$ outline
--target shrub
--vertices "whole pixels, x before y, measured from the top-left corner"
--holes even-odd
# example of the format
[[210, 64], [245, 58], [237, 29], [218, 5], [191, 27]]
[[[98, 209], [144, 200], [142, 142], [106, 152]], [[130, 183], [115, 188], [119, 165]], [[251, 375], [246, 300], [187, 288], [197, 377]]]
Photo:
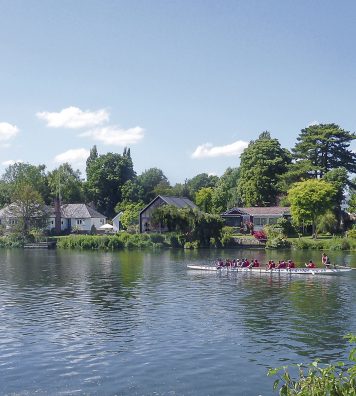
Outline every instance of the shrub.
[[[343, 395], [356, 396], [356, 364], [354, 364], [346, 370], [343, 362], [333, 364], [329, 364], [322, 367], [318, 360], [307, 365], [299, 364], [295, 365], [298, 369], [298, 378], [293, 379], [288, 370], [287, 366], [280, 367], [275, 369], [270, 369], [267, 375], [280, 376], [274, 381], [273, 388], [276, 391], [280, 383], [284, 384], [279, 389], [279, 395], [294, 396], [322, 396], [327, 395], [334, 396]], [[349, 355], [349, 360], [354, 363], [356, 362], [356, 348], [353, 348]], [[347, 337], [351, 343], [356, 343], [356, 335], [348, 335]]]
[[266, 248], [276, 249], [289, 248], [291, 247], [291, 243], [283, 237], [278, 236], [271, 239], [268, 239], [266, 243]]

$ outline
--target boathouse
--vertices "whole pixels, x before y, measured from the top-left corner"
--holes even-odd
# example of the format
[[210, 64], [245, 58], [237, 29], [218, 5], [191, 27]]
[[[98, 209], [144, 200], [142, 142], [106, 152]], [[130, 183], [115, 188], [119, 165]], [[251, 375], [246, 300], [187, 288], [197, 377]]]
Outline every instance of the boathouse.
[[165, 205], [172, 205], [180, 209], [185, 208], [199, 209], [190, 199], [184, 197], [164, 196], [159, 195], [154, 199], [144, 208], [143, 208], [139, 214], [139, 229], [140, 233], [151, 232], [163, 232], [168, 231], [160, 227], [156, 227], [152, 224], [151, 219], [152, 214], [156, 208]]
[[283, 207], [276, 206], [272, 207], [235, 207], [221, 214], [221, 216], [225, 221], [225, 225], [246, 230], [247, 223], [253, 224], [253, 229], [256, 231], [262, 230], [265, 225], [270, 224], [276, 224], [278, 218], [285, 218], [290, 219], [291, 215], [289, 207]]

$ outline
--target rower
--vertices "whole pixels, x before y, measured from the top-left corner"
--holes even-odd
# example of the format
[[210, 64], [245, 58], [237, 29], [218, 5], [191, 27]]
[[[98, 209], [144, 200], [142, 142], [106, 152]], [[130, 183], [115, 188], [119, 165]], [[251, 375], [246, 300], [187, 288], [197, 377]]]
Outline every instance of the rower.
[[295, 268], [295, 264], [292, 260], [288, 260], [287, 267], [289, 269]]
[[322, 256], [322, 264], [325, 265], [326, 268], [330, 268], [331, 265], [329, 257], [325, 254], [327, 253], [323, 253]]
[[309, 263], [304, 265], [307, 267], [308, 268], [315, 268], [315, 265], [312, 260], [309, 260]]
[[279, 262], [279, 263], [277, 267], [277, 269], [284, 269], [286, 268], [286, 264], [284, 260], [280, 261]]

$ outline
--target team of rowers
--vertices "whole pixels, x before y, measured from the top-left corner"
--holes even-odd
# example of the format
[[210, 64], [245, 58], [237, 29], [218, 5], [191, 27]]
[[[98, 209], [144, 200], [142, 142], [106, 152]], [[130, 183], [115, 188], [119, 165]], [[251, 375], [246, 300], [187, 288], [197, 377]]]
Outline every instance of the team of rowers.
[[[246, 257], [241, 259], [228, 259], [224, 260], [219, 258], [216, 263], [217, 268], [257, 268], [261, 266], [257, 259], [252, 259], [250, 262]], [[291, 269], [296, 268], [295, 263], [291, 260], [281, 260], [277, 263], [273, 260], [269, 260], [266, 266], [266, 270], [279, 269]], [[322, 255], [322, 263], [327, 269], [331, 265], [329, 259], [324, 252]], [[309, 262], [304, 264], [306, 268], [316, 268], [315, 263], [310, 259]]]

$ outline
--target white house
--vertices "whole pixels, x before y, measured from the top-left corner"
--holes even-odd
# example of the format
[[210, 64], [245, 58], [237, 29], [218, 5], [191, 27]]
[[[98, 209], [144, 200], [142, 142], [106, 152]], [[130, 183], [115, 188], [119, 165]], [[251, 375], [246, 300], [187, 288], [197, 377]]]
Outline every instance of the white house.
[[[86, 204], [64, 204], [60, 206], [60, 213], [61, 231], [70, 231], [75, 230], [83, 232], [90, 232], [93, 226], [98, 230], [102, 225], [106, 224], [106, 217], [88, 205]], [[10, 205], [5, 207], [0, 210], [0, 224], [4, 226], [7, 229], [11, 229], [18, 221], [12, 210], [13, 203]], [[55, 228], [55, 208], [46, 206], [45, 209], [47, 210], [49, 215], [46, 229], [51, 230]], [[34, 214], [34, 221], [36, 217]]]
[[[106, 224], [106, 217], [94, 209], [90, 206], [86, 204], [64, 204], [60, 206], [61, 226], [62, 231], [75, 229], [79, 231], [86, 232], [90, 232], [93, 226], [98, 230], [102, 225]], [[51, 230], [51, 229], [55, 228], [55, 211], [53, 207], [49, 219], [49, 223], [47, 229]]]

